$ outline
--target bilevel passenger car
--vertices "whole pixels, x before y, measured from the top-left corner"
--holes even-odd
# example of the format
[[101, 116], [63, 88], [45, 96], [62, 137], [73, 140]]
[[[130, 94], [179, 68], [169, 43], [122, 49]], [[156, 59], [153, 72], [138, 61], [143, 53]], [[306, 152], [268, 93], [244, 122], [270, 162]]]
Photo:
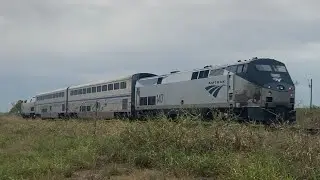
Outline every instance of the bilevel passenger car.
[[[135, 84], [137, 80], [155, 75], [156, 74], [144, 73], [139, 73], [127, 77], [108, 81], [103, 81], [75, 86], [68, 87], [36, 95], [35, 110], [36, 115], [39, 115], [42, 119], [67, 118], [90, 118], [94, 117], [106, 119], [110, 119], [116, 116], [121, 116], [130, 117], [135, 105], [130, 102], [135, 102], [134, 95], [132, 95], [135, 91]], [[22, 106], [27, 106], [27, 104], [23, 104]]]
[[21, 106], [21, 111], [20, 113], [23, 118], [34, 118], [32, 119], [36, 118], [35, 104], [35, 100], [34, 98], [30, 98], [30, 99], [23, 101], [22, 105]]
[[[162, 75], [157, 75], [149, 73], [140, 73], [124, 78], [116, 80], [69, 87], [59, 91], [53, 91], [58, 94], [60, 99], [56, 101], [51, 100], [44, 102], [39, 97], [45, 94], [38, 95], [35, 103], [36, 109], [39, 113], [41, 117], [49, 117], [53, 118], [61, 116], [84, 117], [89, 117], [112, 118], [119, 115], [136, 118], [146, 115], [155, 114], [159, 112], [163, 112], [168, 116], [173, 118], [187, 110], [200, 109], [204, 117], [211, 117], [210, 110], [215, 109], [225, 113], [232, 112], [241, 119], [268, 122], [279, 117], [291, 122], [295, 122], [296, 116], [294, 102], [295, 104], [295, 86], [284, 63], [274, 59], [262, 58], [254, 58], [250, 60], [240, 61], [234, 64], [217, 67], [207, 66], [203, 68], [194, 70], [181, 72], [177, 71]], [[66, 93], [60, 96], [60, 93]]]

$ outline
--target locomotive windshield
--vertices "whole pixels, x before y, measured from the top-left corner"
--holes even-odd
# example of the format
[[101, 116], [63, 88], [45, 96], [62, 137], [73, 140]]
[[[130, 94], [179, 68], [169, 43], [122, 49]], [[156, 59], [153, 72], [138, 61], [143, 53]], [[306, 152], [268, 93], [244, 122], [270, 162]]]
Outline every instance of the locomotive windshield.
[[285, 66], [281, 65], [274, 65], [273, 67], [276, 72], [287, 72], [287, 70]]
[[257, 70], [261, 71], [274, 72], [278, 72], [283, 73], [287, 72], [287, 70], [285, 66], [283, 65], [271, 65], [259, 64], [254, 65], [256, 66]]
[[271, 66], [269, 65], [257, 64], [256, 67], [259, 71], [267, 71], [271, 72], [272, 70]]

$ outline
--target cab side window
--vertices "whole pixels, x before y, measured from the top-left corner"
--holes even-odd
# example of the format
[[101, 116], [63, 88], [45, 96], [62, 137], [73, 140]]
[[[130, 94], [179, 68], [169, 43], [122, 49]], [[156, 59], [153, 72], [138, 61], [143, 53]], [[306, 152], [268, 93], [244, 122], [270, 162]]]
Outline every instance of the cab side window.
[[198, 77], [199, 72], [193, 72], [192, 75], [191, 80], [197, 79]]
[[242, 73], [243, 71], [243, 66], [245, 65], [239, 65], [237, 69], [237, 73]]
[[238, 73], [243, 73], [247, 72], [247, 66], [249, 65], [245, 64], [241, 64], [243, 65], [238, 65], [237, 72]]
[[204, 70], [206, 71], [200, 71], [200, 73], [198, 79], [205, 78], [207, 78], [209, 74], [209, 70]]
[[237, 66], [229, 66], [225, 69], [228, 71], [235, 73], [236, 71]]

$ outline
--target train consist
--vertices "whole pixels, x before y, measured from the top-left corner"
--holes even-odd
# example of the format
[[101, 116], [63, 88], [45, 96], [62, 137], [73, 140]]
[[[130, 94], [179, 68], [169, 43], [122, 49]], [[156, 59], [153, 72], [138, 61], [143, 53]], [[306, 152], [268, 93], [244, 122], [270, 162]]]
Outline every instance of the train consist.
[[224, 113], [230, 113], [234, 114], [241, 119], [252, 120], [263, 122], [280, 118], [292, 122], [296, 122], [295, 103], [295, 86], [284, 63], [274, 59], [264, 58], [254, 58], [249, 60], [239, 61], [234, 64], [216, 67], [210, 66], [205, 66], [204, 68], [181, 72], [177, 71], [162, 75], [158, 75], [151, 73], [138, 73], [123, 78], [80, 85], [67, 87], [49, 92], [37, 94], [31, 101], [22, 104], [22, 117], [59, 118], [69, 117], [76, 118], [89, 118], [96, 117], [105, 119], [117, 117], [121, 117], [138, 118], [147, 114], [151, 114], [155, 115], [159, 112], [163, 113], [169, 117], [173, 118], [185, 111], [195, 109], [199, 110], [204, 117], [210, 117], [212, 109], [218, 110]]

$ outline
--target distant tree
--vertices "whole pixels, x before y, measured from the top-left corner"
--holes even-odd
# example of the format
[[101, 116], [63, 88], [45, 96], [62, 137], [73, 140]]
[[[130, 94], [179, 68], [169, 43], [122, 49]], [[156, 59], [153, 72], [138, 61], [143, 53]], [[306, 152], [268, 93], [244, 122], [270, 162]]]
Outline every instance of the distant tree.
[[17, 101], [14, 105], [13, 103], [13, 107], [10, 109], [9, 114], [20, 114], [21, 110], [21, 106], [23, 102], [24, 101], [21, 100]]

